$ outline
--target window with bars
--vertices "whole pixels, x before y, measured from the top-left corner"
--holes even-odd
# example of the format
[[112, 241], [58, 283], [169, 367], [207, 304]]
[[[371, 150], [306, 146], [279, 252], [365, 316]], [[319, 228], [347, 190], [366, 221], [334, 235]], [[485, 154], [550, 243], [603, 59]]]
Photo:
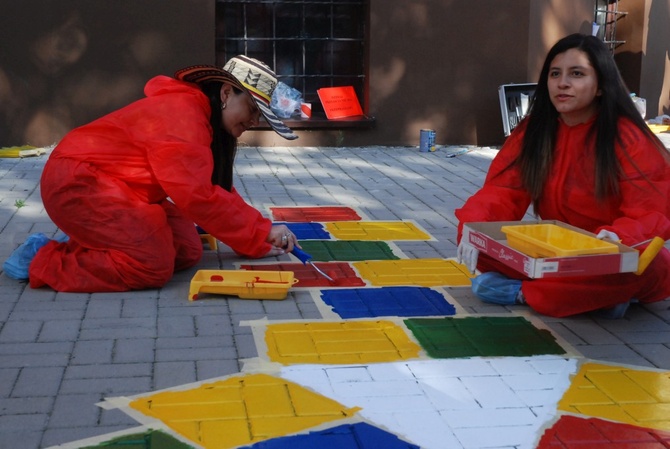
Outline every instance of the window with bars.
[[364, 111], [367, 111], [366, 99], [367, 67], [367, 33], [369, 10], [368, 0], [216, 0], [216, 62], [220, 67], [231, 57], [242, 54], [261, 60], [274, 68], [279, 80], [300, 91], [305, 102], [312, 103], [313, 117], [325, 116], [317, 94], [318, 88], [350, 85], [354, 87]]

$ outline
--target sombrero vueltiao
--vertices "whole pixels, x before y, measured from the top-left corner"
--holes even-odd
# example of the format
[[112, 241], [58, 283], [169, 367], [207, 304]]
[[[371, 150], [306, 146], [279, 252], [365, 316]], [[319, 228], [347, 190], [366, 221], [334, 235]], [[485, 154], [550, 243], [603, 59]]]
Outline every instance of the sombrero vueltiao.
[[243, 55], [239, 55], [232, 58], [221, 68], [209, 65], [200, 65], [187, 67], [176, 72], [174, 77], [179, 80], [196, 83], [201, 83], [209, 81], [218, 81], [231, 84], [249, 93], [266, 120], [275, 132], [284, 138], [290, 140], [298, 138], [271, 110], [270, 105], [272, 94], [277, 84], [275, 73], [266, 65], [260, 61]]

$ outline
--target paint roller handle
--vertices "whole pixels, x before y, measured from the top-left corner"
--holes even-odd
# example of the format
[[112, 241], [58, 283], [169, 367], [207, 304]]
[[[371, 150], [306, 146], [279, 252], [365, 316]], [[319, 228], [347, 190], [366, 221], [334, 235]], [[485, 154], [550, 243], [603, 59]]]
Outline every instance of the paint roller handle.
[[307, 264], [312, 258], [312, 256], [296, 246], [295, 245], [292, 251], [291, 251], [303, 264]]
[[665, 242], [662, 238], [657, 236], [653, 238], [649, 244], [645, 249], [640, 255], [638, 263], [638, 268], [634, 274], [641, 275], [651, 262], [661, 250], [664, 246]]

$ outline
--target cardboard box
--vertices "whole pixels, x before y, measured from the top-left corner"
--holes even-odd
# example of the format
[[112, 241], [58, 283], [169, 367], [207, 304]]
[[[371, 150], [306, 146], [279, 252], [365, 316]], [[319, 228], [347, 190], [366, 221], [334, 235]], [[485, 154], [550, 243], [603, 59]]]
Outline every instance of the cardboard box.
[[573, 276], [584, 276], [610, 274], [636, 271], [638, 266], [639, 253], [636, 249], [616, 243], [619, 249], [619, 253], [541, 258], [534, 258], [512, 248], [508, 245], [506, 236], [501, 230], [501, 226], [537, 223], [554, 224], [595, 238], [595, 235], [583, 230], [555, 220], [541, 220], [536, 222], [507, 221], [503, 222], [480, 222], [464, 224], [462, 239], [477, 248], [479, 251], [520, 272], [531, 278], [543, 278]]

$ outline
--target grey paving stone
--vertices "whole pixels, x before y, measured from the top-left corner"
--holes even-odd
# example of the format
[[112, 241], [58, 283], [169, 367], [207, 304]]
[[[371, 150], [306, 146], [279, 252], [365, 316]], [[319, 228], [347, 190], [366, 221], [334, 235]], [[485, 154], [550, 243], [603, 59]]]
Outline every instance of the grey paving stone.
[[84, 365], [72, 366], [68, 367], [64, 377], [66, 379], [84, 379], [115, 378], [151, 376], [153, 371], [153, 362], [149, 363], [118, 363], [106, 364]]
[[606, 345], [611, 344], [615, 345], [623, 342], [613, 334], [600, 326], [596, 322], [589, 320], [567, 320], [563, 322], [564, 326], [569, 329], [580, 338], [583, 343], [593, 345]]
[[[31, 425], [31, 430], [19, 429], [15, 428], [15, 420], [13, 420], [7, 424], [2, 423], [2, 417], [0, 417], [0, 448], [23, 449], [31, 449], [40, 448], [40, 442], [42, 439], [43, 433], [43, 429], [33, 430], [39, 426]], [[2, 428], [7, 426], [7, 429]], [[22, 415], [15, 415], [18, 417]]]
[[256, 346], [254, 339], [252, 334], [235, 334], [235, 343], [237, 350], [238, 357], [243, 359], [255, 357], [259, 355]]
[[72, 379], [64, 379], [60, 389], [59, 394], [96, 394], [101, 393], [103, 397], [111, 397], [133, 395], [149, 391], [152, 387], [152, 378], [149, 376], [137, 376], [126, 378], [116, 378], [112, 377], [100, 378]]
[[105, 318], [86, 319], [82, 321], [82, 327], [80, 335], [81, 339], [88, 340], [122, 338], [139, 338], [156, 337], [156, 332], [155, 323], [151, 322], [143, 318], [122, 318], [111, 317]]
[[116, 364], [123, 363], [154, 362], [156, 339], [150, 338], [134, 338], [132, 339], [117, 339], [114, 344], [112, 357], [112, 361]]
[[653, 363], [641, 355], [625, 344], [618, 344], [614, 345], [576, 345], [575, 347], [584, 357], [599, 361], [609, 362], [632, 365], [642, 367], [653, 367]]
[[225, 360], [205, 360], [196, 362], [197, 375], [198, 381], [226, 376], [235, 375], [241, 372], [241, 367], [238, 359], [229, 359]]
[[38, 342], [58, 342], [62, 341], [71, 342], [76, 340], [78, 336], [80, 327], [80, 320], [60, 320], [52, 321], [51, 320], [44, 322], [38, 337]]
[[113, 340], [80, 340], [76, 342], [72, 356], [72, 365], [107, 364], [112, 362], [114, 344]]
[[92, 319], [101, 318], [105, 319], [110, 318], [117, 318], [121, 316], [121, 311], [123, 304], [123, 300], [119, 297], [114, 298], [100, 299], [90, 301], [87, 308], [86, 315], [86, 319]]
[[22, 354], [0, 355], [0, 369], [5, 368], [17, 368], [37, 366], [38, 367], [66, 367], [70, 361], [70, 352], [64, 352], [62, 353], [51, 353], [29, 354]]
[[196, 335], [195, 319], [191, 316], [175, 316], [165, 317], [159, 316], [157, 322], [158, 337], [189, 337]]
[[227, 313], [222, 314], [213, 314], [198, 316], [195, 317], [196, 327], [198, 336], [210, 336], [233, 335], [233, 326], [230, 315]]
[[[0, 414], [0, 442], [4, 438], [3, 435], [13, 434], [15, 437], [24, 433], [29, 434], [35, 431], [42, 432], [49, 418], [49, 415], [45, 413], [30, 413], [26, 414], [14, 414], [8, 415]], [[4, 446], [0, 446], [1, 447], [13, 448], [14, 446], [10, 445]]]
[[82, 394], [77, 392], [69, 394], [60, 394], [57, 398], [54, 405], [52, 415], [49, 421], [49, 427], [93, 426], [98, 422], [101, 410], [96, 404], [101, 400], [100, 395], [96, 393]]
[[56, 395], [60, 387], [63, 377], [65, 369], [61, 367], [24, 367], [21, 371], [12, 391], [12, 397], [29, 397], [52, 396]]
[[630, 344], [630, 347], [651, 363], [650, 366], [654, 366], [661, 369], [670, 370], [670, 344], [650, 343], [642, 343], [638, 344]]
[[7, 343], [30, 342], [36, 341], [42, 326], [42, 321], [10, 321], [3, 326], [0, 332], [0, 343]]
[[196, 368], [196, 361], [188, 361], [178, 362], [170, 361], [168, 362], [159, 362], [155, 364], [154, 379], [154, 389], [162, 389], [190, 383], [197, 381]]
[[2, 398], [2, 410], [0, 411], [0, 415], [17, 415], [40, 414], [46, 414], [51, 412], [53, 406], [54, 396], [49, 394], [48, 396], [34, 397], [20, 397]]
[[137, 427], [136, 425], [97, 425], [95, 426], [74, 426], [50, 428], [45, 431], [41, 445], [37, 446], [33, 446], [33, 448], [44, 448], [70, 442], [99, 436], [114, 432], [120, 431]]
[[181, 361], [215, 360], [220, 359], [235, 359], [238, 355], [235, 346], [228, 346], [226, 347], [207, 347], [185, 348], [175, 348], [157, 349], [155, 358], [156, 362]]

